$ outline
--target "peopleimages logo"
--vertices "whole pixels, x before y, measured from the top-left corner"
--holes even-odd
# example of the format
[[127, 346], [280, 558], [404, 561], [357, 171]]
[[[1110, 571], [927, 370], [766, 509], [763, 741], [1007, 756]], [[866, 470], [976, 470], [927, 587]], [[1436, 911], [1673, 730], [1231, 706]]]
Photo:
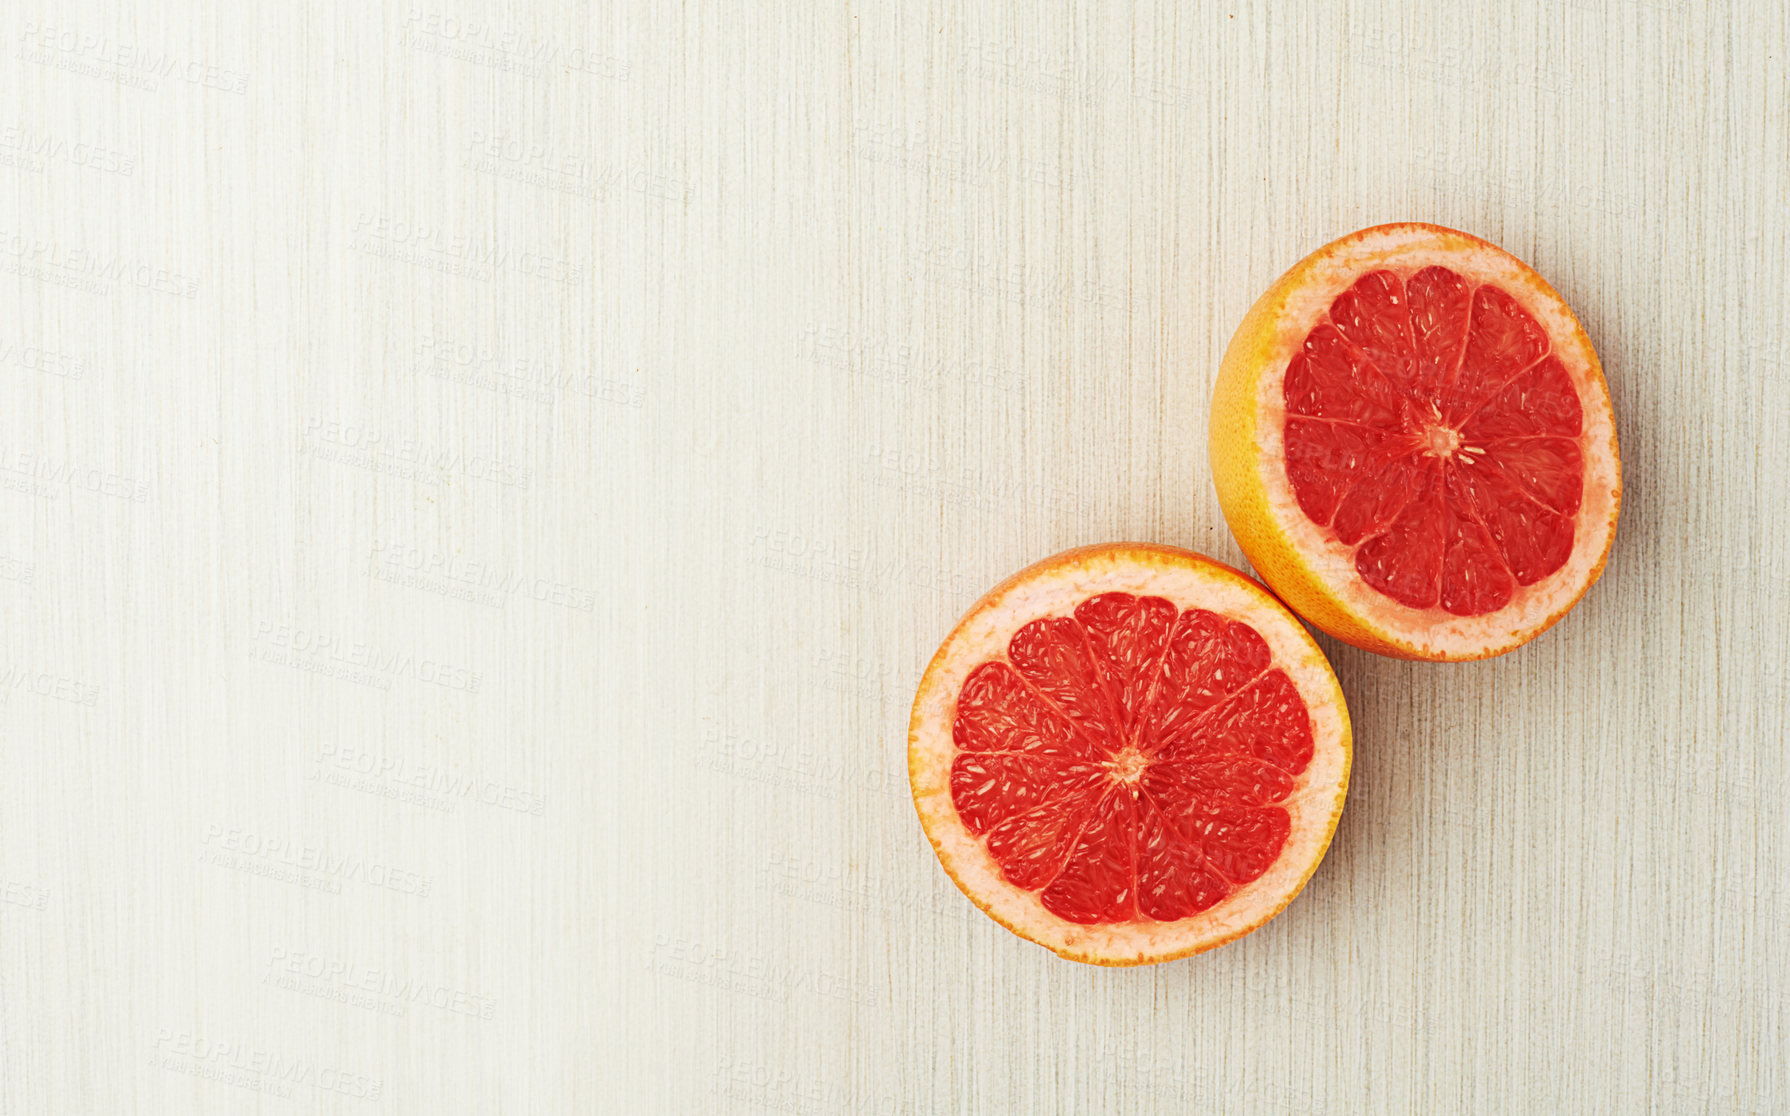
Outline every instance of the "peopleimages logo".
[[21, 345], [9, 340], [0, 340], [0, 364], [10, 365], [69, 381], [81, 380], [92, 367], [85, 358], [36, 345]]
[[333, 851], [327, 844], [308, 841], [285, 834], [267, 834], [217, 823], [208, 823], [201, 838], [201, 861], [253, 875], [264, 876], [339, 895], [342, 882], [362, 883], [371, 888], [397, 892], [419, 898], [426, 898], [433, 892], [433, 877], [379, 860]]
[[630, 77], [631, 63], [625, 58], [602, 49], [581, 45], [564, 46], [511, 27], [500, 28], [437, 11], [411, 8], [402, 22], [401, 41], [413, 50], [502, 72], [537, 78], [581, 74], [625, 82]]
[[645, 402], [646, 386], [623, 377], [600, 373], [583, 364], [559, 362], [542, 356], [507, 352], [488, 343], [424, 336], [418, 343], [417, 351], [423, 373], [431, 378], [551, 406], [576, 395], [611, 404], [640, 408]]
[[0, 232], [0, 271], [92, 293], [109, 293], [119, 285], [189, 299], [196, 298], [201, 281], [197, 275], [151, 262], [125, 258], [50, 240], [18, 230]]
[[538, 250], [518, 250], [445, 227], [364, 212], [359, 213], [351, 230], [351, 247], [363, 254], [487, 282], [500, 273], [536, 278], [566, 285], [583, 284], [586, 269], [567, 258]]
[[13, 664], [0, 663], [0, 691], [9, 690], [27, 691], [41, 697], [91, 708], [97, 704], [100, 691], [97, 686], [51, 672], [37, 670]]
[[814, 581], [839, 584], [866, 591], [908, 587], [931, 590], [960, 597], [970, 594], [975, 587], [967, 575], [897, 555], [884, 555], [872, 547], [841, 544], [818, 531], [760, 528], [751, 536], [746, 545], [748, 563]]
[[475, 802], [493, 808], [538, 817], [545, 814], [546, 794], [497, 780], [440, 757], [415, 758], [389, 754], [382, 750], [329, 741], [317, 747], [315, 780], [451, 813], [463, 802]]
[[379, 429], [310, 416], [301, 429], [300, 455], [423, 483], [441, 485], [456, 476], [516, 489], [528, 489], [534, 477], [531, 469], [490, 454], [440, 450], [421, 445], [412, 437], [390, 436]]
[[39, 911], [46, 911], [49, 895], [47, 889], [15, 881], [0, 880], [0, 904], [7, 904]]
[[239, 95], [247, 94], [247, 73], [113, 39], [94, 33], [28, 21], [20, 27], [18, 56], [20, 60], [147, 91], [157, 91], [164, 80], [173, 80], [204, 88]]
[[514, 136], [473, 131], [468, 147], [467, 167], [472, 171], [574, 195], [604, 200], [624, 191], [673, 202], [687, 201], [692, 190], [688, 178], [678, 173], [634, 162], [622, 164], [607, 163], [580, 151], [561, 150], [549, 143], [523, 139]]
[[291, 1096], [294, 1087], [302, 1086], [355, 1099], [378, 1100], [383, 1094], [382, 1080], [255, 1045], [229, 1041], [163, 1028], [156, 1034], [150, 1064], [167, 1071], [283, 1098]]
[[68, 461], [53, 460], [30, 452], [10, 452], [0, 446], [0, 486], [54, 500], [62, 488], [106, 496], [133, 503], [146, 503], [150, 492], [148, 484], [119, 473]]
[[49, 163], [58, 162], [74, 167], [123, 176], [133, 175], [136, 165], [134, 156], [101, 145], [80, 141], [71, 142], [64, 138], [47, 134], [16, 125], [0, 126], [0, 164], [35, 173], [44, 170]]
[[402, 1017], [409, 1006], [427, 1007], [449, 1014], [467, 1016], [488, 1022], [495, 1019], [496, 998], [488, 995], [474, 993], [437, 982], [413, 978], [387, 968], [369, 966], [356, 961], [327, 957], [305, 950], [275, 946], [267, 963], [265, 983], [319, 998], [335, 999]]
[[251, 657], [260, 662], [281, 665], [365, 683], [388, 690], [395, 679], [409, 679], [458, 691], [477, 694], [483, 681], [481, 672], [410, 653], [385, 649], [363, 641], [350, 641], [301, 627], [260, 620], [255, 627]]
[[556, 580], [520, 573], [462, 555], [418, 547], [386, 539], [375, 539], [372, 550], [373, 576], [378, 580], [431, 591], [444, 596], [501, 607], [511, 599], [526, 599], [589, 613], [594, 611], [596, 591]]

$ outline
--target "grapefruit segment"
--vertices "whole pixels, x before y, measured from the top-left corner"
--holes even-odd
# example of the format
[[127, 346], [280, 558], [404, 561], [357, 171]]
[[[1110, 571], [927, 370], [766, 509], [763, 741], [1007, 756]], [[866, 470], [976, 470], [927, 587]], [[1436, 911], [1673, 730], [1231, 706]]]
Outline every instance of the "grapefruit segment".
[[1394, 272], [1381, 270], [1365, 275], [1333, 301], [1330, 316], [1335, 329], [1391, 384], [1409, 390], [1417, 389], [1414, 381], [1417, 371], [1416, 348], [1411, 329], [1408, 300], [1401, 280]]
[[1386, 433], [1356, 424], [1289, 416], [1285, 429], [1287, 466], [1299, 504], [1309, 518], [1321, 524], [1331, 523], [1343, 500], [1361, 480], [1374, 474], [1391, 456]]
[[1517, 377], [1463, 420], [1460, 431], [1463, 442], [1489, 447], [1511, 438], [1550, 435], [1576, 439], [1582, 428], [1582, 414], [1578, 396], [1568, 374], [1557, 357], [1550, 356]]
[[1008, 660], [1039, 697], [1052, 705], [1097, 743], [1109, 742], [1117, 736], [1120, 728], [1115, 710], [1099, 676], [1092, 645], [1083, 627], [1069, 616], [1034, 620], [1012, 638]]
[[[1503, 477], [1523, 493], [1549, 509], [1568, 517], [1576, 511], [1580, 503], [1582, 465], [1579, 447], [1574, 440], [1563, 438], [1536, 437], [1509, 440], [1489, 445], [1483, 456], [1489, 471]], [[1565, 530], [1570, 538], [1571, 524], [1567, 523]]]
[[1470, 301], [1470, 287], [1462, 276], [1444, 266], [1429, 266], [1416, 270], [1407, 286], [1410, 303], [1415, 370], [1412, 386], [1416, 398], [1431, 398], [1451, 381], [1461, 359], [1466, 336], [1467, 313]]
[[1165, 758], [1152, 765], [1146, 775], [1145, 790], [1151, 790], [1153, 778], [1174, 781], [1180, 797], [1209, 802], [1228, 802], [1251, 807], [1270, 806], [1294, 792], [1296, 776], [1269, 763], [1250, 757], [1209, 753], [1179, 759]]
[[1028, 890], [1042, 888], [1056, 877], [1075, 842], [1079, 840], [1091, 811], [1078, 801], [1067, 810], [1059, 803], [1038, 808], [1010, 819], [988, 833], [986, 845], [988, 853], [999, 865], [1003, 875], [1013, 886]]
[[[1211, 750], [1220, 755], [1249, 757], [1293, 775], [1303, 771], [1312, 758], [1314, 743], [1311, 722], [1304, 709], [1301, 691], [1283, 669], [1263, 675], [1244, 689], [1214, 715], [1201, 733]], [[1187, 758], [1190, 753], [1170, 750], [1165, 759]]]
[[1105, 964], [1145, 964], [1210, 948], [1259, 926], [1292, 899], [1324, 853], [1346, 789], [1349, 744], [1346, 710], [1330, 669], [1302, 627], [1268, 593], [1231, 569], [1184, 551], [1133, 543], [1072, 550], [1024, 571], [979, 601], [943, 645], [922, 680], [910, 729], [910, 769], [917, 810], [948, 873], [977, 904], [1013, 931], [1071, 958]]
[[1173, 825], [1148, 793], [1139, 798], [1138, 884], [1140, 913], [1157, 922], [1176, 922], [1207, 910], [1222, 900], [1233, 890], [1232, 885], [1212, 869], [1200, 846]]
[[1090, 598], [1077, 607], [1075, 615], [1086, 634], [1115, 708], [1116, 722], [1125, 733], [1134, 732], [1156, 683], [1159, 664], [1178, 616], [1173, 605], [1159, 597], [1136, 597], [1119, 593], [1110, 593]]
[[1401, 410], [1398, 398], [1380, 372], [1346, 341], [1335, 327], [1325, 323], [1312, 331], [1287, 372], [1285, 392], [1289, 414], [1355, 423], [1382, 431], [1397, 422]]
[[1152, 719], [1139, 744], [1149, 752], [1168, 752], [1198, 729], [1205, 713], [1267, 668], [1271, 652], [1257, 631], [1244, 624], [1227, 620], [1207, 610], [1197, 609], [1183, 613], [1162, 659], [1157, 700], [1152, 709]]
[[1504, 653], [1553, 625], [1596, 579], [1609, 552], [1620, 498], [1620, 470], [1607, 388], [1590, 342], [1559, 295], [1522, 262], [1483, 240], [1435, 226], [1410, 224], [1369, 228], [1324, 247], [1288, 272], [1252, 309], [1230, 344], [1214, 393], [1211, 427], [1212, 472], [1228, 523], [1264, 580], [1309, 621], [1349, 643], [1407, 658], [1466, 659]]
[[1083, 924], [1128, 922], [1135, 917], [1135, 857], [1136, 805], [1134, 795], [1116, 786], [1100, 798], [1088, 816], [1077, 841], [1061, 871], [1038, 895], [1045, 909], [1069, 922]]
[[1201, 844], [1209, 865], [1215, 873], [1235, 886], [1251, 883], [1265, 873], [1288, 836], [1289, 822], [1285, 811], [1275, 808], [1253, 809], [1220, 805], [1194, 810], [1185, 827]]
[[1099, 768], [1091, 764], [1012, 753], [969, 753], [960, 754], [952, 765], [952, 798], [970, 831], [980, 834], [1040, 806], [1055, 805], [1074, 813], [1103, 788]]
[[1448, 535], [1442, 566], [1440, 603], [1445, 610], [1456, 615], [1476, 615], [1496, 611], [1509, 601], [1515, 586], [1508, 559], [1499, 553], [1495, 541], [1478, 521], [1460, 513], [1456, 506], [1451, 506], [1447, 517]]
[[964, 751], [1017, 752], [1041, 756], [1093, 760], [1099, 758], [1099, 748], [1056, 709], [1038, 700], [1009, 664], [993, 660], [980, 666], [964, 685], [960, 700], [960, 712], [952, 727], [956, 746]]
[[1421, 495], [1429, 478], [1427, 465], [1413, 453], [1400, 456], [1383, 455], [1374, 468], [1356, 481], [1343, 496], [1330, 523], [1339, 539], [1346, 543], [1353, 544], [1385, 532], [1408, 506]]
[[[1549, 345], [1547, 336], [1538, 324], [1512, 296], [1499, 287], [1490, 283], [1477, 286], [1473, 293], [1471, 321], [1461, 362], [1455, 378], [1455, 400], [1470, 406], [1482, 402], [1546, 355]], [[1457, 411], [1448, 416], [1456, 421], [1465, 417], [1465, 412]]]

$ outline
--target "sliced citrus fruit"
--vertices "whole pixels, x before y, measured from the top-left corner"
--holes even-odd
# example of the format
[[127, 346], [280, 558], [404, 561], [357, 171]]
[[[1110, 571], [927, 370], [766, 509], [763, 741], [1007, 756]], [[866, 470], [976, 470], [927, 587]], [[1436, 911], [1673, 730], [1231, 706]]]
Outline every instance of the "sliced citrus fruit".
[[1612, 544], [1620, 500], [1619, 455], [1609, 394], [1594, 348], [1567, 304], [1534, 270], [1499, 247], [1465, 233], [1427, 224], [1393, 224], [1364, 229], [1321, 248], [1288, 271], [1254, 305], [1230, 342], [1214, 392], [1209, 443], [1214, 480], [1226, 519], [1256, 571], [1299, 615], [1341, 640], [1380, 653], [1413, 659], [1462, 660], [1501, 655], [1558, 622], [1600, 575]]
[[924, 673], [910, 722], [909, 769], [916, 810], [945, 870], [973, 902], [1006, 928], [1069, 959], [1107, 965], [1149, 964], [1200, 952], [1249, 933], [1283, 909], [1313, 873], [1329, 844], [1343, 804], [1351, 758], [1349, 721], [1341, 690], [1319, 647], [1286, 608], [1242, 573], [1188, 551], [1145, 544], [1114, 544], [1074, 549], [1034, 565], [993, 589], [957, 624]]

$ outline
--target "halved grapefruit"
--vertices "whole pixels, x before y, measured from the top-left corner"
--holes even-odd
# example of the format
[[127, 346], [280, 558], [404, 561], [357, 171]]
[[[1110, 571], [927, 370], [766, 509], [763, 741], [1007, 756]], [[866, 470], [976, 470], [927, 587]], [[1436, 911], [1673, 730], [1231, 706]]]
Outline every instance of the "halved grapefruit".
[[1558, 622], [1600, 575], [1612, 545], [1621, 495], [1619, 454], [1610, 399], [1598, 359], [1583, 329], [1561, 296], [1524, 262], [1478, 237], [1429, 224], [1395, 224], [1364, 229], [1327, 245], [1293, 267], [1255, 303], [1229, 345], [1214, 392], [1208, 450], [1224, 516], [1256, 571], [1301, 617], [1341, 640], [1380, 653], [1411, 659], [1462, 660], [1502, 655]]
[[915, 807], [946, 872], [975, 904], [1010, 931], [1074, 960], [1110, 966], [1153, 963], [1201, 952], [1247, 934], [1273, 917], [1298, 893], [1323, 857], [1342, 809], [1351, 760], [1350, 726], [1342, 693], [1319, 647], [1283, 605], [1240, 572], [1188, 551], [1145, 544], [1109, 544], [1071, 550], [1027, 568], [989, 592], [958, 623], [923, 674], [910, 723], [909, 768]]

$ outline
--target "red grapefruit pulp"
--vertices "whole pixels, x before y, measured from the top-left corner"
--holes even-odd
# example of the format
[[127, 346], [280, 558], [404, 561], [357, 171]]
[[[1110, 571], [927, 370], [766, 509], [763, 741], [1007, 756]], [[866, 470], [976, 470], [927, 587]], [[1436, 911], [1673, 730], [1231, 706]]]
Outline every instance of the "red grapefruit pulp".
[[1289, 901], [1322, 856], [1341, 804], [1348, 763], [1347, 716], [1332, 674], [1302, 628], [1261, 589], [1227, 567], [1169, 548], [1118, 545], [1072, 551], [1023, 572], [984, 599], [949, 638], [923, 679], [909, 742], [916, 805], [948, 871], [971, 898], [1010, 929], [1075, 959], [1111, 964], [1141, 963], [1199, 951], [1254, 929]]
[[1502, 288], [1487, 282], [1476, 286], [1445, 266], [1418, 269], [1406, 284], [1393, 270], [1371, 271], [1338, 297], [1292, 361], [1285, 379], [1287, 471], [1302, 510], [1355, 550], [1355, 568], [1368, 585], [1408, 607], [1477, 616], [1505, 606], [1518, 585], [1530, 585], [1559, 569], [1570, 555], [1584, 474], [1578, 446], [1583, 421], [1576, 391], [1538, 322]]
[[1213, 391], [1209, 447], [1213, 478], [1227, 522], [1258, 573], [1304, 619], [1338, 638], [1376, 652], [1418, 659], [1469, 660], [1508, 652], [1558, 622], [1600, 575], [1613, 540], [1622, 489], [1614, 418], [1599, 361], [1584, 331], [1560, 295], [1520, 259], [1477, 237], [1432, 225], [1398, 224], [1365, 229], [1327, 245], [1293, 267], [1257, 300], [1232, 339]]

